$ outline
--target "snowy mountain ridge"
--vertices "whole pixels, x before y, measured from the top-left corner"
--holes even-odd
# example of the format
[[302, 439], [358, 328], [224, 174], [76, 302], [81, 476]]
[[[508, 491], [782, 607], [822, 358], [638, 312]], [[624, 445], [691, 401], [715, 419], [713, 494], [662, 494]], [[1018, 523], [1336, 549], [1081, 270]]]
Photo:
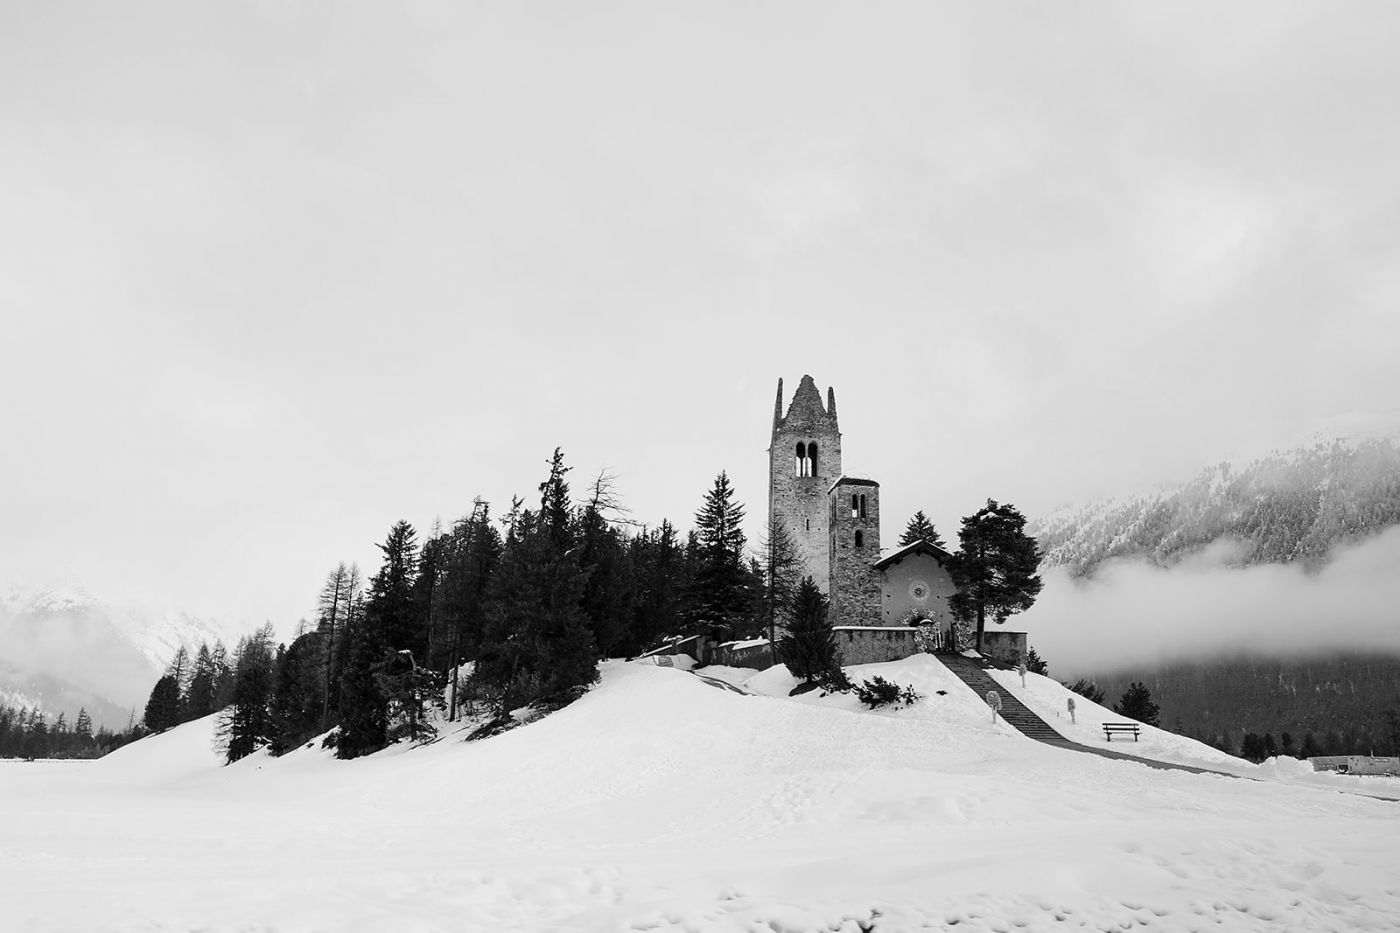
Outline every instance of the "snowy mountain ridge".
[[1367, 437], [1334, 440], [1272, 453], [1239, 467], [1226, 461], [1206, 468], [1188, 482], [1134, 497], [1108, 498], [1082, 506], [1058, 508], [1034, 522], [1030, 530], [1039, 540], [1048, 566], [1063, 566], [1076, 576], [1090, 575], [1107, 560], [1133, 558], [1166, 567], [1221, 542], [1234, 542], [1227, 562], [1241, 565], [1301, 562], [1312, 568], [1324, 562], [1335, 545], [1377, 533], [1400, 522], [1400, 444], [1391, 438]]
[[[201, 643], [223, 641], [231, 647], [238, 634], [229, 624], [173, 610], [156, 611], [135, 605], [107, 602], [72, 580], [48, 583], [0, 586], [0, 691], [23, 699], [25, 707], [37, 705], [54, 714], [62, 710], [72, 718], [83, 705], [100, 721], [99, 709], [106, 719], [143, 703], [152, 685], [182, 645], [193, 652]], [[126, 711], [120, 713], [122, 721], [105, 723], [114, 726], [125, 725]]]

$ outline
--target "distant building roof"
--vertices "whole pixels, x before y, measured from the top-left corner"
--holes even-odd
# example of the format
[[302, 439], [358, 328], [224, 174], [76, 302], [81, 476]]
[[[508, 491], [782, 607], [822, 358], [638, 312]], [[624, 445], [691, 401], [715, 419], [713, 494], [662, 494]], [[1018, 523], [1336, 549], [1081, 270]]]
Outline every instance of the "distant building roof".
[[933, 557], [942, 565], [951, 558], [951, 554], [942, 548], [930, 544], [923, 540], [919, 540], [898, 549], [873, 564], [874, 569], [881, 570], [910, 556], [917, 553], [925, 553]]

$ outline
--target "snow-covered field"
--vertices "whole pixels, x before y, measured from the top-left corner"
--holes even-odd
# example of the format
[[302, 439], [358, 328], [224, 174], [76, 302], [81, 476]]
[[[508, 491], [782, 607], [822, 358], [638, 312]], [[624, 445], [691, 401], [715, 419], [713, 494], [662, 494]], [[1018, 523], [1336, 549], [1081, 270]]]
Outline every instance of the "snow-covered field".
[[[720, 690], [681, 670], [638, 664], [608, 664], [601, 685], [573, 706], [529, 726], [474, 744], [453, 735], [426, 747], [338, 763], [318, 749], [218, 766], [207, 719], [141, 742], [94, 763], [0, 763], [0, 929], [173, 931], [722, 930], [1386, 930], [1400, 929], [1400, 805], [1313, 786], [1159, 771], [1040, 745], [991, 720], [986, 707], [930, 657], [852, 669], [914, 684], [927, 698], [915, 708], [866, 713], [848, 696], [786, 698], [786, 672], [706, 671], [761, 695]], [[1187, 740], [1149, 733], [1133, 752], [1248, 769]], [[1028, 681], [1027, 701], [1063, 704], [1047, 684]], [[1079, 706], [1082, 724], [1100, 713]]]

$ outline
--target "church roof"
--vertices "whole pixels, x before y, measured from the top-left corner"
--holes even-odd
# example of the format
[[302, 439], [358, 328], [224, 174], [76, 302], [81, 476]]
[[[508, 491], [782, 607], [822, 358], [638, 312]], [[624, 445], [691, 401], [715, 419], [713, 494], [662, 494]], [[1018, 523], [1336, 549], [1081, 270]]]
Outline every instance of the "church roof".
[[951, 554], [942, 548], [930, 544], [923, 540], [919, 540], [900, 548], [876, 562], [872, 565], [875, 570], [882, 570], [916, 553], [925, 553], [935, 558], [941, 565], [951, 558]]
[[831, 485], [828, 490], [828, 494], [838, 486], [842, 485], [855, 486], [865, 486], [878, 487], [879, 483], [874, 479], [858, 474], [845, 473], [838, 477]]

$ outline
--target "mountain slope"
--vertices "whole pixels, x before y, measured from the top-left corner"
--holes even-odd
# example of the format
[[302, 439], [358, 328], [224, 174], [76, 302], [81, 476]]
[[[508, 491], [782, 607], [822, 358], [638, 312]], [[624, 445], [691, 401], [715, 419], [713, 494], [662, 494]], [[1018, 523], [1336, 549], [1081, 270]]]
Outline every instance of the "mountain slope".
[[139, 715], [153, 683], [182, 644], [193, 651], [201, 642], [230, 638], [221, 624], [176, 612], [156, 612], [105, 603], [75, 585], [0, 589], [0, 690], [27, 699], [53, 715], [63, 710], [71, 723], [81, 705], [87, 707], [96, 724], [123, 728], [133, 707]]
[[1356, 442], [1337, 441], [1272, 454], [1237, 470], [1226, 462], [1209, 468], [1181, 487], [1124, 501], [1109, 500], [1043, 517], [1030, 528], [1041, 544], [1047, 566], [1064, 566], [1075, 576], [1088, 575], [1106, 561], [1128, 557], [1167, 567], [1223, 539], [1240, 544], [1228, 560], [1239, 565], [1300, 562], [1312, 568], [1321, 564], [1335, 545], [1365, 537], [1400, 523], [1400, 447], [1390, 440], [1369, 439]]

